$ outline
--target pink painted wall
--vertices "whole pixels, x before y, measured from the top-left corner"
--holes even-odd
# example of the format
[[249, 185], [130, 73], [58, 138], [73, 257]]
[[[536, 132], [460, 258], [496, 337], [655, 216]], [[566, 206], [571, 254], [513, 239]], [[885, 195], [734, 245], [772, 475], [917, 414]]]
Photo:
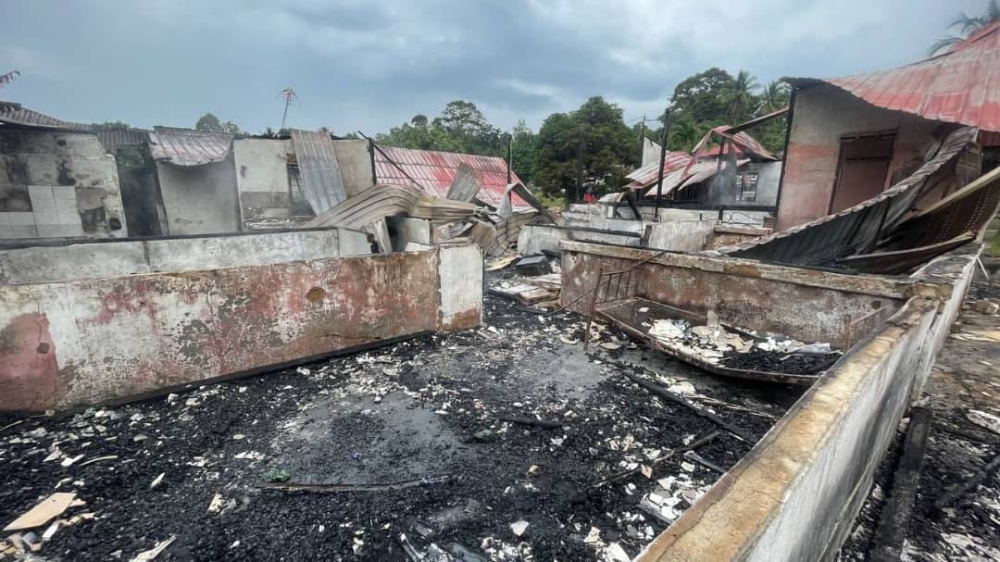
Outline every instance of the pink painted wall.
[[[177, 273], [150, 274], [30, 285], [0, 287], [0, 410], [37, 410], [58, 409], [122, 398], [253, 369], [422, 331], [469, 329], [481, 323], [481, 300], [467, 295], [481, 295], [482, 264], [476, 247], [448, 248], [449, 256], [443, 264], [441, 251], [315, 260]], [[441, 278], [467, 280], [476, 287], [460, 286], [441, 292]], [[475, 259], [461, 259], [460, 251]]]
[[896, 111], [890, 111], [873, 106], [833, 86], [822, 85], [797, 91], [776, 229], [783, 230], [827, 215], [835, 183], [841, 135], [881, 131], [896, 131], [896, 137], [886, 183], [890, 185], [894, 174], [898, 182], [900, 171], [916, 158], [920, 159], [933, 140], [931, 132], [939, 123]]

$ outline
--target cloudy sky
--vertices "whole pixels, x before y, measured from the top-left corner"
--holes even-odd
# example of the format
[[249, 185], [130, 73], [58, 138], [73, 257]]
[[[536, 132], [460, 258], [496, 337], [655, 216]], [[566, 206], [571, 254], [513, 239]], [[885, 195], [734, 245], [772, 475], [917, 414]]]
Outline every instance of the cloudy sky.
[[302, 128], [328, 127], [340, 134], [360, 129], [369, 134], [384, 131], [420, 112], [434, 117], [450, 99], [475, 101], [493, 123], [507, 130], [523, 117], [535, 129], [551, 112], [572, 110], [590, 95], [602, 95], [624, 107], [627, 120], [659, 112], [678, 81], [714, 65], [730, 71], [749, 69], [761, 83], [784, 76], [834, 76], [892, 67], [920, 59], [961, 10], [979, 14], [986, 0], [411, 0], [0, 0], [0, 73], [18, 68], [21, 78], [1, 91], [0, 96], [62, 119], [81, 122], [121, 120], [136, 126], [190, 126], [208, 110], [253, 132], [281, 124], [281, 89], [292, 86], [300, 100], [290, 111], [289, 125]]

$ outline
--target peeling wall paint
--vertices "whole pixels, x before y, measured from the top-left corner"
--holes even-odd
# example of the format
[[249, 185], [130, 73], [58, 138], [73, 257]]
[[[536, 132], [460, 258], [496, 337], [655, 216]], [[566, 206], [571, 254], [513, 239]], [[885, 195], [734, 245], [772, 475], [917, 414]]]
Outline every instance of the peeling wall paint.
[[[685, 254], [664, 254], [662, 258], [636, 267], [638, 282], [637, 296], [702, 314], [713, 308], [721, 320], [750, 329], [770, 331], [810, 342], [828, 342], [837, 347], [855, 343], [859, 339], [858, 327], [875, 313], [886, 316], [896, 311], [905, 301], [902, 293], [891, 295], [874, 288], [875, 278], [841, 275], [789, 267], [775, 266], [752, 261]], [[621, 271], [657, 253], [650, 250], [636, 250], [576, 243], [564, 243], [561, 303], [566, 304], [595, 286], [599, 272]], [[573, 306], [575, 310], [584, 311], [591, 301], [583, 299]]]
[[[179, 273], [161, 273], [20, 286], [0, 286], [0, 411], [57, 409], [132, 396], [174, 386], [206, 380], [423, 331], [469, 328], [479, 324], [479, 307], [467, 299], [451, 301], [452, 293], [441, 293], [438, 251], [292, 262]], [[482, 261], [447, 258], [451, 278], [482, 279]], [[438, 315], [447, 310], [446, 323]]]

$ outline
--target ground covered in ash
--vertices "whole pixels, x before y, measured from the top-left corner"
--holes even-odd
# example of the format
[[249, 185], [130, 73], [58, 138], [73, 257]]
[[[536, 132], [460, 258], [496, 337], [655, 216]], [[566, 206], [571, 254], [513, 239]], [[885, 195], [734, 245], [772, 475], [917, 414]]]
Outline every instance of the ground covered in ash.
[[[173, 538], [156, 560], [620, 560], [635, 555], [714, 482], [719, 474], [683, 456], [683, 448], [720, 428], [680, 405], [662, 402], [622, 375], [626, 371], [667, 387], [759, 439], [802, 391], [788, 387], [718, 379], [633, 343], [624, 335], [604, 328], [587, 353], [581, 347], [583, 319], [569, 312], [541, 318], [497, 297], [486, 296], [483, 328], [459, 333], [427, 336], [376, 350], [237, 381], [208, 385], [137, 403], [56, 416], [0, 417], [0, 521], [5, 525], [54, 492], [73, 492], [86, 504], [73, 506], [60, 517], [65, 523], [42, 543], [47, 525], [21, 537], [40, 544], [35, 560], [126, 560]], [[696, 451], [707, 460], [728, 469], [753, 446], [724, 431]], [[298, 485], [338, 485], [342, 488], [298, 491]]]
[[[974, 288], [937, 361], [920, 401], [931, 409], [932, 420], [914, 508], [907, 532], [901, 559], [909, 561], [938, 562], [957, 560], [1000, 560], [1000, 473], [994, 471], [985, 478], [977, 479], [975, 474], [1000, 455], [1000, 435], [972, 421], [976, 411], [1000, 416], [1000, 340], [988, 341], [1000, 334], [1000, 316], [977, 313], [973, 305], [978, 299], [998, 296], [996, 289]], [[876, 474], [875, 483], [856, 523], [856, 527], [840, 552], [840, 561], [867, 560], [874, 546], [876, 530], [893, 486], [894, 474], [900, 458], [904, 432], [908, 421], [904, 419], [897, 438]], [[974, 485], [943, 505], [937, 505], [956, 486], [972, 481]]]

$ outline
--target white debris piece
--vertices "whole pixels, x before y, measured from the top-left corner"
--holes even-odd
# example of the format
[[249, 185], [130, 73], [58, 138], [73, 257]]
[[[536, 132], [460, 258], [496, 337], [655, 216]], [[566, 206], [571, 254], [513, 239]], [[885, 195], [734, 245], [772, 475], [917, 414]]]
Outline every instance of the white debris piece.
[[75, 457], [68, 457], [64, 459], [61, 463], [61, 467], [69, 467], [78, 461], [84, 458], [85, 454], [81, 454]]
[[671, 340], [678, 339], [684, 336], [688, 326], [687, 322], [681, 321], [677, 321], [666, 319], [658, 319], [653, 322], [653, 327], [648, 331], [649, 335], [661, 340]]
[[176, 540], [176, 536], [171, 536], [171, 537], [158, 543], [151, 549], [138, 554], [129, 561], [131, 562], [149, 562], [153, 560]]
[[529, 525], [529, 523], [523, 520], [520, 520], [509, 525], [515, 536], [521, 537], [527, 529]]
[[216, 493], [213, 497], [208, 508], [208, 513], [218, 513], [222, 510], [223, 504], [223, 498], [220, 493]]
[[970, 410], [967, 414], [967, 418], [973, 423], [1000, 435], [1000, 417], [990, 413], [978, 410]]
[[150, 485], [150, 489], [154, 489], [158, 487], [162, 482], [165, 476], [165, 472], [159, 475], [152, 481]]
[[600, 542], [600, 530], [596, 527], [591, 527], [583, 542], [586, 544], [596, 544]]
[[605, 549], [603, 553], [604, 559], [607, 562], [630, 562], [631, 558], [617, 542], [611, 542]]

